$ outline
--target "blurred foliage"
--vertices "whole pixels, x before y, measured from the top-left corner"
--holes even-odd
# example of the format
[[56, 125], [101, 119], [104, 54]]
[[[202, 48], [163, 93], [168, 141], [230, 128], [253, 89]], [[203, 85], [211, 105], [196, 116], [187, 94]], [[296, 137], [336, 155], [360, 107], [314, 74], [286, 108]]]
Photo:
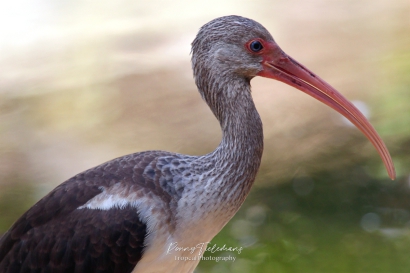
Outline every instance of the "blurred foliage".
[[[380, 95], [375, 97], [377, 100], [376, 105], [378, 116], [382, 119], [377, 128], [379, 132], [389, 138], [391, 150], [395, 163], [398, 175], [409, 173], [410, 159], [410, 113], [409, 109], [410, 93], [410, 51], [407, 44], [406, 48], [395, 51], [379, 64], [384, 68], [383, 73], [386, 73], [383, 77], [385, 80], [379, 90], [389, 90], [389, 92], [380, 92]], [[410, 45], [410, 37], [409, 42]]]
[[14, 184], [10, 184], [1, 188], [0, 195], [0, 236], [10, 228], [12, 224], [16, 221], [19, 216], [23, 214], [26, 210], [30, 208], [36, 200], [35, 192], [35, 188], [24, 182], [26, 181], [16, 177], [10, 178], [8, 179], [14, 182]]
[[[341, 272], [363, 273], [368, 272], [407, 272], [410, 267], [408, 256], [410, 252], [410, 202], [408, 198], [410, 191], [409, 185], [405, 179], [400, 179], [395, 182], [375, 179], [359, 168], [355, 167], [334, 172], [323, 172], [298, 178], [278, 187], [270, 188], [255, 187], [241, 209], [211, 244], [244, 247], [241, 253], [229, 252], [213, 253], [205, 252], [205, 256], [235, 256], [237, 261], [201, 261], [198, 272], [276, 272], [310, 272], [314, 273]], [[376, 217], [376, 221], [365, 222], [368, 215]], [[238, 234], [237, 229], [246, 231]]]

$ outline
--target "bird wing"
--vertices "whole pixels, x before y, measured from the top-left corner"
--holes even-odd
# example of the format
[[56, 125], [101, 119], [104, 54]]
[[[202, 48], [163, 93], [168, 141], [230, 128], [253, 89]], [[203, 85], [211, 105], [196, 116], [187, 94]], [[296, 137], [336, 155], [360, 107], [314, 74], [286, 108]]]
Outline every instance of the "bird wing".
[[147, 229], [145, 221], [141, 220], [136, 209], [128, 204], [121, 206], [115, 206], [108, 209], [81, 209], [82, 206], [106, 189], [118, 184], [133, 185], [127, 189], [142, 190], [149, 189], [149, 191], [170, 201], [170, 196], [159, 184], [159, 175], [143, 175], [147, 168], [154, 168], [158, 158], [173, 155], [167, 152], [157, 151], [148, 151], [118, 158], [81, 173], [61, 184], [39, 201], [18, 219], [12, 227], [0, 239], [0, 272], [103, 272], [131, 272], [141, 258]]

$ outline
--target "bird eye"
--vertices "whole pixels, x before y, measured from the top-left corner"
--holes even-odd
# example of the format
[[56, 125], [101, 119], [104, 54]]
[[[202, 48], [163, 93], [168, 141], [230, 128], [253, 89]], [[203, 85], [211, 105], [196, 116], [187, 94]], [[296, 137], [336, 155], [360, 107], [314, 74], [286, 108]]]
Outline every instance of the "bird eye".
[[263, 48], [263, 46], [261, 42], [257, 40], [253, 41], [249, 44], [249, 46], [250, 50], [254, 52], [258, 52], [262, 50]]

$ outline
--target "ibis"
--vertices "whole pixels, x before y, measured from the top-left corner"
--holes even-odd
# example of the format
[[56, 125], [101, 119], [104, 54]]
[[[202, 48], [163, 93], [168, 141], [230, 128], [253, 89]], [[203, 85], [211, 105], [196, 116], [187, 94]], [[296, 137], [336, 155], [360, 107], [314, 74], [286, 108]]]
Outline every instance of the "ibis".
[[250, 82], [256, 75], [281, 81], [311, 96], [334, 109], [353, 123], [372, 143], [382, 158], [391, 179], [396, 178], [393, 162], [385, 145], [375, 130], [357, 108], [321, 78], [285, 53], [262, 25], [250, 19], [238, 16], [225, 16], [213, 20], [202, 26], [192, 44], [192, 66], [194, 78], [200, 94], [219, 122], [222, 132], [222, 140], [215, 150], [205, 155], [194, 156], [162, 151], [148, 151], [135, 153], [114, 159], [78, 174], [59, 185], [23, 214], [0, 239], [0, 273], [32, 272], [89, 273], [93, 272], [140, 273], [186, 273], [194, 271], [204, 252], [201, 246], [211, 241], [240, 208], [251, 189], [260, 166], [263, 149], [263, 134], [262, 123], [252, 98]]

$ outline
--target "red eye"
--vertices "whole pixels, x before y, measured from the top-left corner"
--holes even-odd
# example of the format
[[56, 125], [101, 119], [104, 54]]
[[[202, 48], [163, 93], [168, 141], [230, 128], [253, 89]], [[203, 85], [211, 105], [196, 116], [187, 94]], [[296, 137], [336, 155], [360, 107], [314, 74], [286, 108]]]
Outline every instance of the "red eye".
[[246, 49], [251, 53], [257, 54], [261, 54], [264, 50], [265, 46], [264, 45], [264, 40], [258, 38], [248, 41], [245, 45]]
[[256, 53], [262, 50], [263, 48], [263, 47], [262, 43], [258, 40], [256, 40], [252, 41], [249, 45], [249, 49], [254, 52]]

